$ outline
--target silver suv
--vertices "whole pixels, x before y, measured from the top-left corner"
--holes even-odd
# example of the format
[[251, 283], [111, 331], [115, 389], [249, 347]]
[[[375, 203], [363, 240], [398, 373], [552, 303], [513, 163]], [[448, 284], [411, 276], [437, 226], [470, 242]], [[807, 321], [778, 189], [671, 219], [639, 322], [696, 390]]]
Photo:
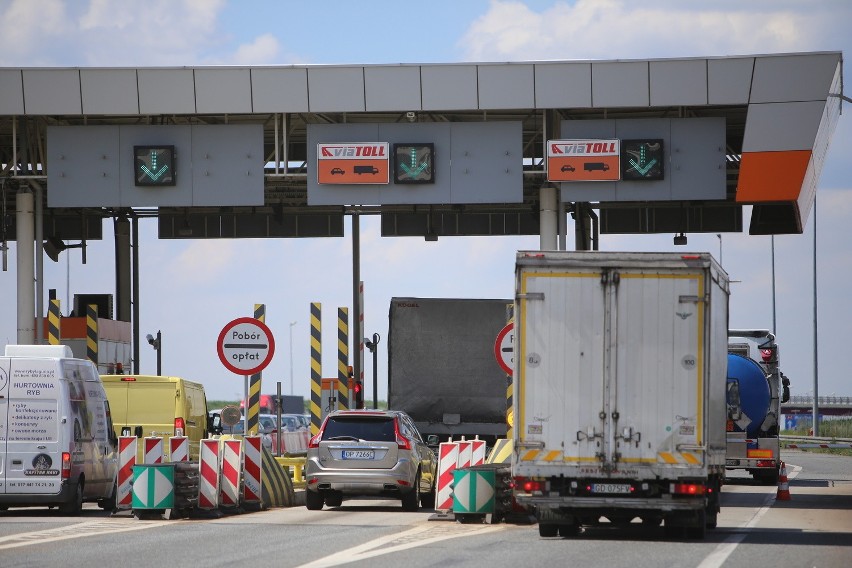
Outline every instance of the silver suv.
[[369, 496], [401, 499], [403, 510], [416, 512], [421, 504], [425, 508], [434, 508], [437, 461], [435, 453], [423, 440], [410, 417], [403, 411], [353, 410], [332, 412], [325, 419], [318, 434], [309, 440], [305, 470], [306, 486], [306, 507], [310, 510], [321, 510], [324, 504], [334, 507], [341, 505], [344, 497]]

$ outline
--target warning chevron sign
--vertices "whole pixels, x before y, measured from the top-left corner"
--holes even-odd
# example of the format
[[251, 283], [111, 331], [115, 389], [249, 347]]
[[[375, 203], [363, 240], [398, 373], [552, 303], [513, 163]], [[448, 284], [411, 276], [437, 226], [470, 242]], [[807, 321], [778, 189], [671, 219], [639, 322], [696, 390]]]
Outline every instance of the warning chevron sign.
[[133, 466], [134, 476], [132, 495], [132, 509], [169, 509], [174, 507], [174, 468], [171, 464], [167, 465], [159, 465], [148, 464]]
[[479, 471], [467, 469], [454, 469], [453, 508], [453, 513], [493, 513], [495, 506], [495, 484], [496, 476], [494, 470]]

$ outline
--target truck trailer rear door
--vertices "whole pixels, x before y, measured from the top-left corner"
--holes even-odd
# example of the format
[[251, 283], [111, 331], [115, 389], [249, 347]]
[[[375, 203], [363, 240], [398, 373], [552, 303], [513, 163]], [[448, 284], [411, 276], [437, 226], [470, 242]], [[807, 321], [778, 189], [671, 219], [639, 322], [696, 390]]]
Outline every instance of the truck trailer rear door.
[[703, 430], [704, 330], [704, 296], [703, 273], [699, 270], [631, 269], [610, 269], [606, 274], [608, 323], [605, 327], [607, 340], [605, 364], [604, 433], [605, 462], [616, 468], [629, 467], [633, 464], [679, 464], [689, 467], [703, 465], [703, 453], [698, 450], [705, 442], [701, 436]]

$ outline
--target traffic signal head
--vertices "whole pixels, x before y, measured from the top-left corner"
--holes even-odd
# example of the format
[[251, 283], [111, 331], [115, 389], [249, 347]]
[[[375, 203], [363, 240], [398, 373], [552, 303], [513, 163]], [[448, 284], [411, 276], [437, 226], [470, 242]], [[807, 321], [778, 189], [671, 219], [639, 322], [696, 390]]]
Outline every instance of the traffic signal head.
[[363, 383], [360, 381], [356, 381], [353, 387], [353, 391], [355, 402], [355, 409], [364, 409], [364, 402]]

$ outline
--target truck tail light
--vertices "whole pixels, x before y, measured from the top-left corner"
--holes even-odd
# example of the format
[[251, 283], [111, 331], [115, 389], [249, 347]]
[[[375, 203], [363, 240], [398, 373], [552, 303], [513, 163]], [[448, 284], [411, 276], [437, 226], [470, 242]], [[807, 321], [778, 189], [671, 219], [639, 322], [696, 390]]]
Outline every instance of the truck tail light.
[[776, 463], [775, 460], [758, 460], [757, 463], [757, 467], [766, 468], [772, 468], [776, 467]]
[[61, 479], [69, 479], [71, 475], [71, 452], [62, 452], [61, 475]]
[[181, 417], [176, 417], [174, 421], [174, 436], [183, 436], [185, 431], [185, 419]]
[[520, 491], [525, 493], [540, 492], [544, 490], [544, 482], [521, 477], [516, 477], [514, 480], [514, 487]]
[[671, 494], [676, 495], [687, 495], [685, 496], [702, 495], [705, 493], [705, 488], [702, 484], [684, 483], [675, 483], [671, 485], [670, 490]]

